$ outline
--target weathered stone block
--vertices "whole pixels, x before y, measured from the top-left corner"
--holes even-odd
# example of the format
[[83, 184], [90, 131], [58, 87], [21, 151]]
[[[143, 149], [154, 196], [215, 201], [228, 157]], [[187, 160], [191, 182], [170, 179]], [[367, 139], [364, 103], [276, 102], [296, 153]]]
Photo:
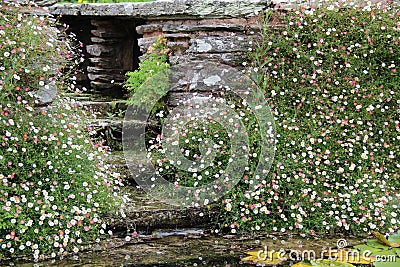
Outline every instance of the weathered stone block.
[[57, 3], [57, 0], [37, 0], [33, 1], [39, 6], [49, 6], [53, 5]]
[[191, 40], [191, 45], [188, 52], [201, 53], [224, 53], [239, 52], [243, 52], [247, 51], [250, 46], [248, 40], [246, 36], [223, 36], [219, 37], [207, 36], [206, 37], [202, 37]]
[[102, 68], [112, 68], [110, 69], [116, 68], [121, 65], [117, 58], [111, 58], [105, 57], [99, 58], [95, 57], [97, 58], [89, 58], [89, 60], [95, 67]]
[[158, 18], [216, 18], [251, 17], [258, 16], [264, 10], [268, 9], [271, 4], [271, 0], [169, 0], [165, 1], [139, 2], [103, 4], [57, 4], [49, 8], [50, 13], [56, 15], [66, 15], [99, 16], [117, 16], [141, 18], [147, 19]]
[[114, 74], [124, 74], [125, 72], [125, 70], [119, 69], [108, 69], [96, 67], [88, 66], [87, 69], [88, 72], [98, 74], [96, 73], [109, 74], [107, 73]]
[[99, 29], [95, 30], [91, 30], [92, 35], [93, 35], [97, 37], [104, 38], [121, 38], [125, 36], [125, 34], [120, 31], [116, 31], [113, 29]]
[[38, 105], [46, 105], [52, 103], [58, 95], [57, 87], [54, 81], [47, 84], [45, 86], [41, 86], [35, 95], [37, 99]]
[[140, 48], [141, 52], [145, 53], [145, 51], [146, 53], [148, 49], [157, 39], [157, 37], [151, 37], [147, 38], [142, 38], [138, 40], [138, 44]]
[[178, 39], [187, 38], [191, 38], [191, 35], [190, 34], [180, 33], [167, 34], [163, 33], [162, 36], [168, 39], [171, 38]]
[[118, 43], [119, 40], [117, 39], [107, 39], [96, 37], [92, 37], [90, 38], [93, 43], [106, 44], [113, 44]]
[[243, 85], [241, 81], [237, 80], [239, 71], [235, 68], [215, 62], [209, 61], [192, 61], [185, 63], [171, 66], [171, 71], [170, 82], [171, 86], [169, 89], [169, 93], [192, 93], [207, 94], [220, 92], [225, 85], [232, 87], [234, 83], [238, 83], [241, 87]]
[[143, 35], [145, 33], [149, 33], [153, 32], [160, 31], [162, 30], [163, 26], [159, 24], [151, 24], [149, 25], [141, 25], [136, 27], [136, 29], [137, 33]]
[[89, 80], [94, 81], [104, 81], [112, 83], [110, 82], [112, 81], [117, 82], [125, 80], [125, 76], [124, 75], [116, 74], [98, 74], [88, 73], [88, 76]]
[[[216, 31], [237, 32], [242, 32], [246, 28], [244, 24], [234, 24], [227, 22], [226, 23], [220, 22], [222, 20], [216, 20], [215, 24], [211, 24], [214, 22], [211, 20], [206, 20], [208, 24], [205, 24], [200, 21], [189, 21], [185, 20], [186, 24], [174, 24], [174, 21], [168, 21], [164, 22], [170, 24], [155, 24], [141, 25], [136, 27], [137, 34], [143, 34], [155, 32], [166, 32], [175, 33], [194, 32], [194, 33], [202, 31]], [[246, 21], [242, 22], [246, 24]]]
[[93, 56], [97, 56], [110, 55], [113, 51], [114, 50], [112, 46], [108, 46], [97, 44], [93, 44], [95, 45], [88, 45], [87, 44], [86, 49], [89, 54]]
[[172, 65], [175, 65], [185, 63], [196, 60], [220, 63], [235, 67], [240, 66], [241, 66], [241, 63], [245, 60], [246, 56], [243, 52], [235, 52], [231, 53], [217, 53], [209, 54], [205, 53], [197, 54], [186, 54], [170, 56], [169, 60]]
[[189, 43], [187, 42], [167, 42], [167, 46], [173, 50], [175, 51], [179, 50], [180, 51], [185, 50], [189, 48]]
[[236, 24], [221, 24], [217, 25], [211, 24], [205, 25], [187, 24], [185, 25], [165, 25], [162, 27], [162, 31], [165, 32], [189, 32], [210, 31], [230, 31], [228, 32], [244, 31], [245, 29], [244, 25]]
[[90, 84], [93, 89], [109, 89], [115, 87], [115, 84], [110, 82], [106, 83], [105, 82], [91, 81]]

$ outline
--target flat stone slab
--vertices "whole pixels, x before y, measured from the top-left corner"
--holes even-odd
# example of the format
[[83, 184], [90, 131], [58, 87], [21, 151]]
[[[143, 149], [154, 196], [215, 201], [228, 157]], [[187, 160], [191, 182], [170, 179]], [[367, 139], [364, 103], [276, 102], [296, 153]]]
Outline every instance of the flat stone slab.
[[168, 25], [155, 24], [141, 25], [136, 27], [138, 34], [150, 33], [158, 31], [169, 32], [179, 32], [177, 33], [185, 32], [189, 32], [212, 31], [228, 31], [232, 32], [239, 31], [244, 31], [246, 26], [239, 24], [220, 23], [218, 24], [203, 24], [199, 25], [195, 24], [185, 24], [181, 25], [167, 24]]
[[263, 10], [268, 9], [272, 0], [159, 0], [150, 2], [135, 2], [104, 4], [57, 4], [49, 7], [49, 12], [54, 15], [87, 16], [112, 16], [131, 17], [147, 19], [158, 18], [191, 18], [195, 17], [200, 18], [217, 18], [252, 17], [260, 15]]
[[173, 206], [152, 198], [145, 193], [132, 187], [128, 187], [130, 195], [130, 201], [126, 205], [124, 211], [127, 217], [123, 218], [111, 218], [114, 229], [124, 230], [127, 226], [131, 228], [133, 227], [138, 230], [147, 232], [156, 229], [173, 229], [181, 227], [199, 227], [204, 226], [215, 220], [219, 212], [218, 209], [214, 208], [206, 209], [208, 208], [181, 207]]

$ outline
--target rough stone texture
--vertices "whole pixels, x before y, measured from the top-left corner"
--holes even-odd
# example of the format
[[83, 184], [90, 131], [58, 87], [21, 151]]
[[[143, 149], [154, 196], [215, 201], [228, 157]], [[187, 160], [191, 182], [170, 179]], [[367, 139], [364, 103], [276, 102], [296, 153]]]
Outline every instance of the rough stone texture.
[[162, 30], [162, 25], [158, 24], [151, 24], [149, 25], [141, 25], [136, 27], [136, 29], [137, 33], [142, 35], [146, 33], [158, 32]]
[[122, 229], [129, 225], [134, 225], [136, 230], [145, 231], [151, 231], [154, 229], [170, 229], [194, 226], [200, 227], [200, 226], [209, 224], [217, 218], [219, 210], [215, 208], [211, 209], [203, 208], [188, 208], [172, 206], [150, 197], [143, 192], [139, 191], [135, 188], [130, 189], [133, 193], [125, 211], [126, 213], [126, 218], [114, 218], [113, 227]]
[[239, 66], [243, 60], [244, 57], [242, 52], [234, 52], [230, 53], [226, 53], [204, 54], [206, 53], [198, 54], [194, 54], [178, 55], [170, 56], [170, 63], [174, 65], [179, 64], [181, 64], [196, 60], [215, 62], [217, 62], [231, 66]]
[[115, 66], [116, 62], [115, 58], [107, 57], [97, 57], [93, 58], [89, 58], [89, 60], [93, 65], [98, 67], [100, 68], [107, 69], [111, 69]]
[[139, 48], [137, 44], [137, 37], [134, 28], [136, 27], [135, 20], [128, 23], [124, 20], [112, 18], [107, 18], [99, 17], [86, 20], [90, 24], [87, 31], [89, 36], [85, 38], [86, 42], [84, 42], [86, 52], [88, 56], [85, 66], [85, 70], [86, 77], [91, 88], [95, 92], [100, 92], [103, 94], [108, 94], [122, 96], [122, 91], [121, 84], [125, 79], [124, 74], [129, 70], [136, 68], [138, 63]]
[[42, 105], [47, 105], [52, 103], [58, 95], [57, 87], [55, 83], [56, 82], [50, 82], [50, 83], [44, 86], [41, 86], [37, 92], [36, 91], [37, 104], [41, 106]]
[[[89, 84], [95, 92], [107, 93], [113, 90], [122, 92], [121, 87], [117, 85], [124, 81], [123, 74], [127, 71], [137, 69], [140, 61], [145, 57], [141, 55], [147, 53], [149, 47], [161, 36], [167, 39], [167, 45], [170, 50], [170, 61], [171, 65], [187, 63], [194, 60], [219, 62], [232, 66], [240, 66], [249, 47], [249, 41], [257, 36], [257, 32], [260, 28], [258, 21], [261, 14], [271, 5], [271, 0], [158, 0], [153, 2], [105, 4], [58, 4], [48, 8], [51, 14], [64, 14], [65, 22], [83, 20], [89, 24], [86, 28], [85, 49], [88, 56], [84, 71]], [[75, 30], [80, 32], [79, 23], [74, 23]]]
[[188, 52], [201, 53], [222, 53], [241, 52], [245, 52], [249, 47], [249, 43], [246, 36], [232, 36], [220, 37], [209, 36], [205, 37], [197, 38], [191, 40], [191, 45]]
[[94, 67], [88, 66], [87, 68], [88, 72], [93, 73], [100, 73], [117, 74], [124, 75], [124, 71], [119, 69], [106, 68]]
[[87, 45], [86, 48], [87, 51], [90, 55], [95, 56], [97, 57], [106, 55], [110, 55], [114, 50], [112, 46], [108, 46], [95, 44], [96, 45]]
[[88, 76], [90, 80], [95, 81], [95, 80], [108, 82], [112, 83], [112, 81], [123, 81], [125, 77], [124, 75], [112, 73], [113, 74], [100, 74], [88, 73]]
[[[185, 209], [169, 208], [171, 209], [166, 209], [145, 211], [132, 213], [128, 213], [127, 216], [129, 219], [123, 221], [124, 224], [129, 223], [135, 225], [138, 230], [146, 230], [160, 228], [172, 228], [196, 226], [201, 226], [207, 224], [211, 222], [215, 219], [218, 214], [218, 210], [206, 211], [202, 209], [197, 209], [193, 208]], [[115, 223], [112, 225], [116, 226], [119, 224]]]
[[[212, 31], [227, 31], [232, 32], [243, 31], [245, 30], [245, 26], [241, 24], [230, 24], [227, 23], [223, 24], [191, 24], [177, 25], [171, 24], [163, 25], [159, 24], [143, 25], [137, 27], [136, 29], [139, 34], [149, 33], [159, 31], [176, 33], [174, 32], [189, 32]], [[196, 20], [192, 22], [197, 22]]]
[[91, 31], [93, 35], [98, 37], [105, 38], [123, 38], [125, 35], [122, 33], [118, 31], [111, 31], [110, 33], [110, 27], [106, 28], [101, 28], [97, 30], [93, 30]]
[[53, 5], [57, 3], [57, 0], [34, 0], [33, 2], [39, 6], [49, 6]]
[[125, 16], [144, 19], [161, 18], [218, 18], [241, 17], [247, 17], [256, 16], [272, 3], [270, 0], [162, 0], [151, 2], [138, 2], [107, 4], [58, 4], [49, 8], [50, 12], [55, 15], [71, 15], [75, 16], [79, 15], [88, 16]]
[[91, 37], [91, 42], [95, 43], [106, 44], [113, 44], [117, 43], [117, 40], [115, 39], [107, 39], [96, 37]]
[[225, 65], [217, 62], [201, 60], [193, 60], [186, 62], [171, 66], [171, 72], [169, 79], [171, 85], [168, 92], [167, 102], [168, 106], [175, 107], [179, 104], [184, 106], [180, 107], [186, 109], [192, 105], [198, 103], [197, 101], [208, 101], [209, 96], [221, 97], [229, 91], [241, 92], [247, 88], [251, 87], [252, 81], [244, 76], [237, 68]]
[[228, 19], [208, 19], [178, 20], [174, 19], [166, 20], [154, 20], [148, 21], [146, 25], [141, 25], [137, 27], [138, 32], [142, 33], [143, 37], [138, 42], [142, 53], [146, 53], [149, 47], [156, 41], [158, 36], [164, 36], [167, 40], [167, 45], [170, 49], [170, 64], [177, 64], [191, 61], [192, 60], [210, 60], [220, 62], [232, 66], [238, 66], [242, 62], [244, 57], [250, 46], [249, 41], [257, 38], [257, 33], [260, 28], [257, 20], [244, 18], [238, 19], [226, 18]]
[[240, 24], [231, 24], [225, 23], [227, 24], [217, 24], [189, 25], [165, 25], [162, 29], [163, 31], [168, 32], [190, 32], [209, 31], [228, 31], [230, 32], [243, 31], [245, 30], [245, 26]]
[[111, 89], [115, 87], [115, 84], [110, 82], [93, 81], [91, 81], [90, 84], [92, 88], [100, 90], [103, 92], [104, 91], [106, 91], [106, 89]]
[[146, 53], [148, 49], [157, 39], [157, 37], [148, 37], [146, 38], [141, 38], [138, 40], [138, 44], [141, 52]]
[[[196, 16], [192, 18], [177, 18], [173, 16], [168, 19], [162, 18], [146, 20], [144, 24], [140, 25], [136, 28], [137, 32], [144, 36], [139, 40], [140, 51], [145, 54], [149, 47], [157, 40], [158, 36], [162, 36], [167, 39], [167, 45], [170, 49], [169, 57], [171, 65], [185, 63], [195, 60], [212, 61], [223, 63], [232, 66], [239, 66], [243, 60], [250, 46], [250, 40], [256, 39], [261, 28], [259, 16], [253, 16], [233, 17], [228, 16], [217, 18], [200, 18]], [[215, 1], [217, 4], [221, 2]]]

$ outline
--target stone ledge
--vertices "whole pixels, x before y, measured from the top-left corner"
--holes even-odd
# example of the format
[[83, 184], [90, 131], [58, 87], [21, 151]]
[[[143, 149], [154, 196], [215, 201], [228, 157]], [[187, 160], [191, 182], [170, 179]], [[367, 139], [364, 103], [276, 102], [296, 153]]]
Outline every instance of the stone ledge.
[[245, 30], [245, 26], [240, 24], [233, 24], [225, 23], [223, 24], [204, 24], [200, 25], [194, 24], [185, 24], [177, 25], [169, 24], [165, 25], [157, 24], [141, 25], [136, 28], [138, 34], [142, 34], [155, 32], [159, 31], [176, 33], [187, 32], [194, 33], [202, 31], [224, 31], [235, 32], [237, 31], [242, 32]]
[[104, 4], [57, 4], [49, 7], [49, 12], [54, 15], [85, 16], [109, 16], [132, 17], [140, 19], [185, 18], [235, 18], [252, 17], [260, 15], [262, 11], [268, 9], [271, 4], [271, 0], [159, 0], [151, 2], [135, 2]]

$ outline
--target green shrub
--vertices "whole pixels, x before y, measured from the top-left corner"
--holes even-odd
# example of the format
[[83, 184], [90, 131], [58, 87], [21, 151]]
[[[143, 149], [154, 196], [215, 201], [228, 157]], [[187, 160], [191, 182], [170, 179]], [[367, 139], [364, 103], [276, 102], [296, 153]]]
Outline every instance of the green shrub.
[[[271, 231], [317, 231], [321, 233], [350, 231], [354, 233], [361, 233], [376, 229], [393, 232], [399, 228], [399, 198], [396, 194], [400, 188], [399, 157], [400, 145], [399, 132], [400, 78], [398, 71], [400, 56], [400, 13], [398, 8], [366, 6], [343, 6], [339, 4], [312, 9], [303, 9], [288, 11], [273, 11], [267, 19], [260, 40], [250, 55], [250, 70], [274, 112], [277, 135], [275, 163], [269, 175], [264, 178], [261, 188], [252, 193], [234, 192], [225, 201], [225, 211], [222, 216], [232, 231], [262, 230]], [[271, 16], [280, 19], [283, 26], [273, 27], [269, 25]]]
[[[49, 18], [22, 13], [20, 5], [1, 3], [0, 10], [0, 170], [0, 258], [30, 253], [35, 258], [39, 258], [45, 254], [61, 254], [69, 250], [78, 251], [82, 245], [95, 241], [105, 234], [106, 224], [104, 213], [117, 208], [120, 202], [117, 192], [120, 183], [118, 175], [112, 173], [104, 163], [104, 156], [108, 153], [101, 144], [93, 144], [90, 140], [88, 131], [82, 126], [85, 122], [82, 111], [72, 99], [60, 98], [50, 106], [38, 108], [36, 95], [39, 88], [48, 86], [55, 81], [60, 89], [69, 85], [65, 73], [75, 62], [74, 54], [66, 40], [59, 40], [59, 34]], [[23, 10], [29, 12], [30, 6], [22, 6]]]
[[156, 102], [162, 97], [163, 97], [168, 90], [169, 86], [169, 74], [168, 54], [169, 50], [166, 45], [167, 40], [160, 36], [155, 43], [148, 49], [148, 52], [143, 60], [139, 63], [139, 69], [132, 72], [128, 72], [125, 74], [129, 77], [123, 87], [127, 88], [131, 96], [128, 100], [128, 104], [132, 104], [143, 107], [148, 112], [152, 111], [154, 112], [159, 109], [162, 108], [163, 104], [159, 102], [153, 107], [152, 103]]

